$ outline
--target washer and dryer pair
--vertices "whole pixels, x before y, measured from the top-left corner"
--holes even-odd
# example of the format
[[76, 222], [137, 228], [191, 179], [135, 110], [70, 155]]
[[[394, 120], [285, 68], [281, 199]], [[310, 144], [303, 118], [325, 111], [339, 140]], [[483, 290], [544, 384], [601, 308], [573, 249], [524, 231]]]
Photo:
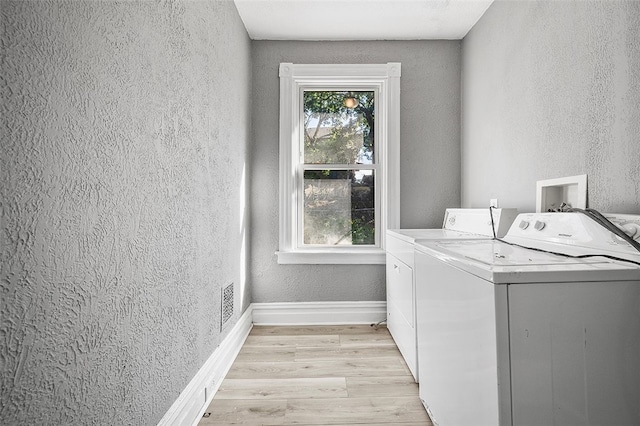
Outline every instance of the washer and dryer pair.
[[419, 370], [417, 350], [416, 307], [416, 298], [414, 266], [414, 250], [416, 242], [438, 240], [485, 240], [493, 238], [494, 234], [501, 237], [506, 234], [517, 215], [517, 209], [472, 209], [450, 208], [445, 211], [442, 229], [399, 229], [387, 231], [387, 250], [386, 269], [387, 287], [387, 326], [416, 381], [419, 377]]
[[[537, 213], [519, 215], [503, 239], [465, 241], [445, 240], [420, 241], [415, 244], [416, 308], [420, 396], [434, 423], [441, 426], [550, 425], [640, 425], [640, 252], [633, 245], [581, 213]], [[640, 240], [640, 216], [607, 215], [636, 242]]]

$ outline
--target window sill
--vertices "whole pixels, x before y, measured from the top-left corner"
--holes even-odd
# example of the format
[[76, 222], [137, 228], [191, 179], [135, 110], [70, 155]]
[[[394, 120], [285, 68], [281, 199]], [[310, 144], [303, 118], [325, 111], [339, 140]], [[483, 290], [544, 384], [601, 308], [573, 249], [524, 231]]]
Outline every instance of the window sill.
[[300, 250], [294, 251], [280, 251], [276, 252], [278, 264], [386, 264], [386, 254], [385, 250], [378, 248], [373, 249], [353, 249], [355, 250], [335, 249]]

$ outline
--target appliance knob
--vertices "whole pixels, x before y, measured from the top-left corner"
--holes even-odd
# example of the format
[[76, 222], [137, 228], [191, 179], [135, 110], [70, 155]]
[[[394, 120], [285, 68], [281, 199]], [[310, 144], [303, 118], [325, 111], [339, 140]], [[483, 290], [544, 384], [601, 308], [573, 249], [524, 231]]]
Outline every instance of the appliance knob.
[[547, 225], [544, 222], [540, 221], [536, 221], [535, 225], [534, 223], [534, 228], [539, 231], [541, 231]]
[[519, 224], [519, 228], [523, 230], [527, 229], [529, 225], [529, 222], [522, 220]]
[[640, 225], [633, 223], [628, 223], [630, 224], [625, 224], [619, 227], [630, 237], [636, 239], [640, 236]]

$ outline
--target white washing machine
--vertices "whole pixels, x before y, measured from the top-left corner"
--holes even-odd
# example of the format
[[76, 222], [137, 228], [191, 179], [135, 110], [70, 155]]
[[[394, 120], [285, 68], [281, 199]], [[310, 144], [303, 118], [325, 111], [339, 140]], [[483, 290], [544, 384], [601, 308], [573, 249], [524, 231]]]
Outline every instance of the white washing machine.
[[[416, 244], [416, 287], [420, 396], [435, 424], [440, 426], [551, 425], [640, 425], [640, 251], [581, 213], [520, 214], [503, 240], [451, 241], [424, 241]], [[640, 241], [640, 216], [618, 216], [616, 220], [636, 239]], [[570, 257], [549, 252], [561, 253], [579, 257]]]
[[416, 241], [429, 240], [456, 239], [489, 239], [493, 237], [493, 229], [495, 228], [497, 237], [505, 235], [517, 215], [517, 209], [493, 209], [490, 217], [490, 209], [446, 209], [442, 229], [406, 229], [388, 230], [386, 243], [387, 247], [387, 326], [416, 381], [418, 381], [418, 366], [415, 306], [415, 287], [413, 270], [414, 266], [414, 245]]

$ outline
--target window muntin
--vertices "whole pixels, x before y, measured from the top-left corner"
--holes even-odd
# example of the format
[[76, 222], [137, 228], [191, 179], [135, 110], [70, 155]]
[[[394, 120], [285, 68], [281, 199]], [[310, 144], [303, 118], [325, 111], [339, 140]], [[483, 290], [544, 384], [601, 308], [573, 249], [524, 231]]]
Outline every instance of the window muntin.
[[354, 245], [375, 247], [379, 245], [378, 233], [379, 223], [376, 213], [377, 201], [375, 178], [376, 163], [375, 154], [375, 90], [353, 90], [347, 91], [343, 90], [303, 90], [300, 117], [302, 125], [302, 163], [299, 168], [298, 181], [300, 206], [298, 217], [299, 246], [337, 246], [346, 247]]

